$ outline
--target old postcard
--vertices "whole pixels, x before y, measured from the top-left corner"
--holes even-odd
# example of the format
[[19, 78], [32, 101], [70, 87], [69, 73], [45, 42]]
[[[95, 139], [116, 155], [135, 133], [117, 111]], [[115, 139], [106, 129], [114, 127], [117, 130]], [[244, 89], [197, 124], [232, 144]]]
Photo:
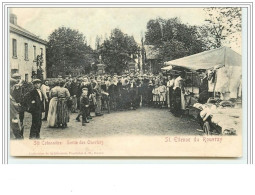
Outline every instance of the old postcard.
[[183, 8], [121, 7], [117, 8], [89, 7], [35, 7], [31, 8], [19, 7], [10, 7], [8, 11], [9, 23], [9, 46], [8, 50], [9, 70], [9, 87], [10, 149], [10, 156], [75, 156], [98, 157], [242, 157], [243, 122], [242, 113], [242, 9], [238, 7], [217, 7]]

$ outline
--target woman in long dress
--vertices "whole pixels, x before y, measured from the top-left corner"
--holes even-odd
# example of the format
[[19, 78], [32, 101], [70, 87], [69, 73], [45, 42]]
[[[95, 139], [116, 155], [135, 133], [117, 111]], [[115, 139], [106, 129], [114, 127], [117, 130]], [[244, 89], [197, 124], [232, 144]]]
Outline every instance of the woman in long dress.
[[172, 111], [173, 109], [173, 89], [175, 80], [173, 75], [170, 75], [169, 77], [169, 81], [167, 83], [167, 87], [168, 91], [167, 89], [168, 101], [168, 106], [170, 110], [168, 111]]
[[58, 100], [57, 93], [58, 95], [59, 84], [56, 82], [54, 87], [50, 90], [49, 97], [51, 99], [49, 105], [49, 109], [48, 113], [47, 122], [49, 127], [57, 127], [57, 106]]
[[67, 101], [70, 97], [70, 94], [67, 88], [64, 87], [65, 83], [66, 82], [62, 81], [60, 83], [60, 88], [58, 90], [58, 95], [57, 114], [57, 123], [58, 127], [62, 126], [62, 128], [68, 127], [67, 126], [68, 121], [69, 123], [69, 109], [67, 105]]
[[180, 76], [175, 79], [174, 86], [174, 112], [175, 116], [181, 116], [183, 111], [185, 110], [185, 100], [184, 87], [184, 83], [183, 79], [185, 78], [185, 72], [182, 72]]

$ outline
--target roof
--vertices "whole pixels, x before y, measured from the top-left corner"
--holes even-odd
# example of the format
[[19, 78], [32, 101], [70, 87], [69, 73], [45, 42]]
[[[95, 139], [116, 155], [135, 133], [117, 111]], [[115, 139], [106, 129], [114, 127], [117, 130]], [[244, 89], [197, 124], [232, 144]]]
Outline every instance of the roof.
[[149, 59], [159, 59], [159, 48], [158, 48], [153, 45], [144, 45], [145, 50], [146, 54], [146, 58]]
[[23, 28], [18, 25], [15, 25], [11, 23], [9, 23], [10, 31], [11, 32], [15, 33], [30, 39], [37, 42], [42, 44], [47, 45], [47, 41], [44, 40], [40, 38], [34, 34]]
[[242, 64], [242, 56], [234, 51], [230, 48], [226, 47], [223, 47], [219, 48], [203, 52], [189, 56], [170, 61], [164, 63], [167, 65], [172, 66], [178, 66], [186, 68], [193, 70], [206, 69], [210, 69], [216, 66], [241, 66]]

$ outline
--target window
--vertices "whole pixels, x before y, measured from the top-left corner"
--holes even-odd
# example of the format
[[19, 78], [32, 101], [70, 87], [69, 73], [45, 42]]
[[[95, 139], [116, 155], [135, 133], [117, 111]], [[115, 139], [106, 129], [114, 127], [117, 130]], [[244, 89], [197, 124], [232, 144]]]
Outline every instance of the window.
[[13, 57], [17, 57], [17, 40], [16, 39], [12, 39], [12, 55]]
[[43, 48], [40, 48], [41, 52], [41, 56], [43, 56]]
[[37, 58], [36, 53], [36, 46], [32, 46], [34, 47], [34, 60], [36, 61]]
[[25, 81], [28, 82], [28, 74], [25, 74]]
[[11, 69], [11, 75], [15, 74], [13, 73], [18, 73], [18, 69]]
[[24, 53], [25, 60], [28, 60], [28, 43], [25, 43], [25, 55]]

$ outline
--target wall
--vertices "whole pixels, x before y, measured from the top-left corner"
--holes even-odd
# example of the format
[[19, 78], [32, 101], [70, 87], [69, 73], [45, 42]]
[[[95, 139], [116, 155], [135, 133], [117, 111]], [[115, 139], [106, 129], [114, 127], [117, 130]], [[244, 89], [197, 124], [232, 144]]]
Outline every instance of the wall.
[[[25, 74], [28, 74], [28, 81], [31, 81], [32, 71], [36, 71], [37, 67], [36, 66], [36, 62], [34, 59], [34, 47], [32, 46], [36, 46], [36, 56], [41, 54], [41, 47], [43, 50], [43, 65], [42, 63], [43, 75], [44, 79], [48, 78], [47, 77], [46, 72], [46, 49], [45, 45], [42, 44], [34, 41], [25, 37], [12, 32], [10, 32], [9, 50], [10, 64], [10, 75], [12, 69], [18, 69], [18, 73], [20, 74], [22, 79], [25, 80]], [[12, 49], [13, 51], [12, 39], [16, 39], [17, 41], [17, 58], [15, 58], [14, 59]], [[28, 60], [25, 60], [25, 43], [28, 43]]]

